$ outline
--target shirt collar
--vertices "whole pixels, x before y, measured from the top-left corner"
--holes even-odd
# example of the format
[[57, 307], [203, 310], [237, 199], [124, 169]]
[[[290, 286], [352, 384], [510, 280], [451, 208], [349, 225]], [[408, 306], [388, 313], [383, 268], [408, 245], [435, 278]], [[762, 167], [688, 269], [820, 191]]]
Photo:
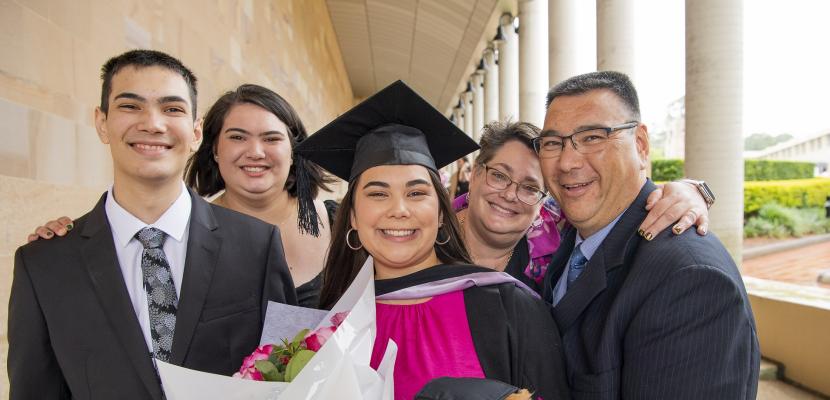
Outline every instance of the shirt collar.
[[181, 191], [178, 197], [156, 222], [148, 225], [130, 213], [117, 203], [113, 196], [113, 187], [109, 188], [105, 205], [105, 210], [117, 245], [124, 247], [132, 240], [137, 232], [148, 226], [157, 228], [176, 241], [181, 242], [188, 226], [192, 204], [189, 192], [182, 181]]
[[584, 239], [577, 233], [575, 243], [575, 247], [581, 245], [580, 250], [589, 261], [593, 255], [613, 228], [627, 209], [621, 213], [611, 222], [589, 237]]

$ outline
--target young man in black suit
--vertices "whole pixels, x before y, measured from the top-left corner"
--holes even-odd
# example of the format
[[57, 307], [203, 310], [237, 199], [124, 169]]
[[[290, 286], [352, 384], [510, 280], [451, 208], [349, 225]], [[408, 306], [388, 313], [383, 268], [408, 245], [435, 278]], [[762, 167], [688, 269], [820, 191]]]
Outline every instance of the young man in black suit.
[[109, 60], [102, 68], [102, 103], [95, 111], [95, 123], [100, 140], [111, 148], [114, 184], [90, 212], [77, 220], [74, 229], [63, 238], [29, 243], [17, 250], [9, 308], [9, 371], [11, 399], [113, 398], [126, 399], [163, 399], [153, 359], [229, 376], [258, 344], [267, 300], [296, 304], [296, 297], [277, 228], [253, 218], [209, 204], [182, 184], [185, 161], [200, 143], [201, 129], [196, 122], [196, 78], [182, 63], [165, 53], [136, 49]]
[[574, 399], [755, 399], [760, 357], [753, 316], [743, 282], [735, 263], [715, 235], [700, 236], [689, 230], [679, 235], [664, 232], [655, 236], [636, 232], [646, 215], [646, 198], [656, 187], [646, 176], [649, 147], [648, 132], [640, 120], [637, 92], [626, 75], [605, 71], [576, 76], [556, 85], [547, 95], [548, 106], [542, 134], [535, 141], [547, 187], [560, 203], [572, 227], [564, 233], [560, 248], [550, 264], [544, 287], [547, 300], [554, 304], [553, 313], [562, 335], [569, 382]]

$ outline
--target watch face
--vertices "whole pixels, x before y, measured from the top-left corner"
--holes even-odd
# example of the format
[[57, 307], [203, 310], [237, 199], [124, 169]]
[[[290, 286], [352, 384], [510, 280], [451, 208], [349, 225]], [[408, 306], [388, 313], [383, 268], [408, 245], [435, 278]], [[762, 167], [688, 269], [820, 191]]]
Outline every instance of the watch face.
[[715, 197], [713, 193], [706, 183], [704, 181], [700, 181], [698, 184], [698, 188], [700, 189], [701, 193], [704, 197], [705, 201], [710, 204], [714, 203], [715, 199]]

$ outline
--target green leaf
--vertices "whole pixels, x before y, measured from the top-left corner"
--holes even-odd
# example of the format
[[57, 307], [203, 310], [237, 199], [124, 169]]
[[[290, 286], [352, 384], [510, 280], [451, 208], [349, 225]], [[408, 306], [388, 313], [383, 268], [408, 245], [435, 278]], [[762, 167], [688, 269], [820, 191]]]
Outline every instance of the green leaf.
[[292, 359], [289, 362], [286, 368], [285, 377], [285, 382], [291, 382], [300, 372], [316, 353], [314, 351], [303, 349], [296, 353]]
[[293, 338], [291, 343], [296, 346], [298, 346], [304, 342], [304, 337], [308, 334], [309, 330], [310, 329], [303, 329]]
[[284, 376], [278, 371], [276, 366], [267, 360], [256, 360], [255, 363], [255, 367], [263, 376], [266, 381], [283, 381]]

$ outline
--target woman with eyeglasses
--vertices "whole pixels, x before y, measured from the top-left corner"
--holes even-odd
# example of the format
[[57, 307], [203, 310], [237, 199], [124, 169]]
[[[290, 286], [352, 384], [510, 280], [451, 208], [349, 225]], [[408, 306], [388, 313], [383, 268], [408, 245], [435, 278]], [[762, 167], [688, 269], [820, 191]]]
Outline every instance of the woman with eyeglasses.
[[[540, 129], [528, 122], [493, 123], [485, 125], [480, 142], [481, 150], [474, 161], [469, 186], [469, 193], [456, 198], [453, 203], [461, 228], [464, 241], [475, 264], [506, 272], [538, 291], [552, 255], [559, 246], [559, 230], [566, 220], [554, 198], [547, 195], [534, 142], [540, 135]], [[672, 231], [678, 234], [694, 224], [698, 225], [698, 233], [705, 234], [708, 223], [708, 212], [706, 203], [693, 185], [672, 181], [649, 197], [650, 213], [641, 226], [640, 234], [649, 239], [676, 221]], [[591, 142], [591, 130], [570, 139], [578, 141], [577, 146]], [[570, 145], [567, 139], [559, 138], [563, 144]], [[546, 138], [545, 145], [551, 147], [550, 138]], [[604, 132], [598, 132], [600, 136], [607, 138]]]

